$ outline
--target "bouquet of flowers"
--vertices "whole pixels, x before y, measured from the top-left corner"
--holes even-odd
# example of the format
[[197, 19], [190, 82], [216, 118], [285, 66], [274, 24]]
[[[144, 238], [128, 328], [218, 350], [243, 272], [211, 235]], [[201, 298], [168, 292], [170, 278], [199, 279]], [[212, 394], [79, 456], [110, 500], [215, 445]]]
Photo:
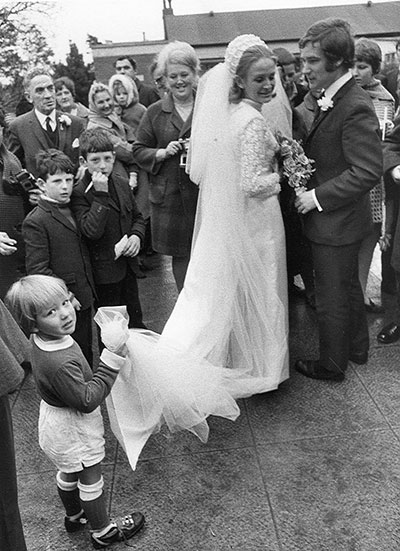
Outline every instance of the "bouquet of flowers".
[[280, 170], [283, 177], [286, 179], [289, 186], [294, 189], [296, 195], [299, 195], [307, 189], [307, 184], [312, 174], [315, 170], [312, 165], [313, 165], [314, 161], [306, 156], [302, 147], [298, 141], [283, 136], [278, 134], [277, 139], [280, 146], [279, 159]]

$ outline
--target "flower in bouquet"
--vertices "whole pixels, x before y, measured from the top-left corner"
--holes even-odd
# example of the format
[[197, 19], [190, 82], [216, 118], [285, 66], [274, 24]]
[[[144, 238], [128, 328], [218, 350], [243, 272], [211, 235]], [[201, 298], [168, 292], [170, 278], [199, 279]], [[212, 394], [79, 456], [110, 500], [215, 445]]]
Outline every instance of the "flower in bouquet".
[[314, 170], [313, 165], [314, 161], [308, 158], [305, 154], [301, 144], [297, 141], [278, 134], [277, 138], [280, 146], [280, 150], [279, 154], [280, 158], [280, 168], [282, 176], [287, 180], [288, 185], [295, 190], [296, 195], [299, 195], [307, 189], [307, 184]]

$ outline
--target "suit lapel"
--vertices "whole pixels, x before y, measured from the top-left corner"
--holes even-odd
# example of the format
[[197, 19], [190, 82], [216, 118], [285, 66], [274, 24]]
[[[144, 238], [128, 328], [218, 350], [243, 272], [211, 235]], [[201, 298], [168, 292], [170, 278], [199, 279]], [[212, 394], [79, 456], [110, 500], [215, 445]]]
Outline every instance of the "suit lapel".
[[318, 115], [314, 120], [312, 124], [307, 138], [307, 142], [309, 141], [312, 135], [319, 126], [325, 119], [329, 115], [334, 112], [335, 108], [342, 99], [348, 92], [352, 86], [356, 85], [354, 78], [353, 77], [344, 84], [332, 98], [333, 107], [325, 111], [321, 111]]
[[313, 133], [320, 124], [326, 117], [334, 107], [330, 109], [325, 111], [320, 110], [318, 115], [315, 118], [311, 126], [307, 140], [308, 140]]
[[77, 229], [71, 223], [61, 212], [56, 205], [49, 202], [50, 201], [43, 200], [40, 205], [42, 209], [50, 213], [52, 217], [62, 224], [67, 228], [77, 234]]
[[123, 188], [122, 187], [119, 183], [119, 179], [113, 177], [112, 180], [117, 198], [118, 196], [119, 205], [115, 203], [115, 202], [112, 198], [110, 202], [110, 203], [115, 209], [119, 211], [123, 210], [124, 206], [125, 204], [126, 206], [126, 200]]
[[59, 143], [58, 147], [61, 151], [65, 151], [66, 139], [67, 132], [69, 132], [70, 128], [65, 125], [61, 125], [59, 121], [59, 117], [63, 114], [57, 111], [56, 114], [57, 129], [58, 135], [58, 143]]

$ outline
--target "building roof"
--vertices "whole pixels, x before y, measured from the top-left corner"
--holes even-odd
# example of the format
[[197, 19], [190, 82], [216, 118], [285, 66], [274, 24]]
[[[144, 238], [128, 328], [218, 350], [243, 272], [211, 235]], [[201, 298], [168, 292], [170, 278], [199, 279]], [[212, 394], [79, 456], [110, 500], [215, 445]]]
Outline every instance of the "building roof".
[[400, 36], [400, 2], [396, 1], [392, 2], [375, 3], [370, 1], [360, 4], [282, 9], [216, 13], [210, 12], [206, 14], [178, 15], [165, 14], [165, 22], [168, 40], [178, 40], [185, 41], [195, 46], [226, 44], [235, 37], [241, 34], [250, 33], [256, 34], [267, 42], [281, 42], [297, 40], [301, 37], [310, 25], [317, 21], [330, 17], [340, 18], [349, 22], [355, 36]]

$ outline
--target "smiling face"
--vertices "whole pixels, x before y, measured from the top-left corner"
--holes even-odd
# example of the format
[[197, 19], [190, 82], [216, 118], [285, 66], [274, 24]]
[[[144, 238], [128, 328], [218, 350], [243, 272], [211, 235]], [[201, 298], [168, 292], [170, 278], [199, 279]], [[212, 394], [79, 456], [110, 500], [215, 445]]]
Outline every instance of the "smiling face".
[[307, 79], [311, 91], [326, 89], [341, 76], [347, 71], [340, 62], [336, 65], [333, 71], [327, 71], [327, 59], [324, 53], [321, 49], [318, 43], [314, 43], [308, 42], [303, 49], [301, 49], [302, 70]]
[[44, 74], [33, 77], [29, 84], [26, 94], [27, 98], [33, 105], [36, 110], [45, 115], [49, 115], [56, 107], [56, 99], [54, 85], [50, 76]]
[[273, 92], [275, 85], [275, 74], [276, 66], [273, 59], [266, 57], [262, 57], [252, 63], [249, 68], [246, 77], [242, 78], [238, 77], [238, 85], [244, 90], [244, 97], [260, 104], [266, 103], [271, 101]]
[[94, 104], [96, 108], [103, 116], [107, 116], [112, 114], [114, 107], [113, 101], [111, 96], [108, 91], [104, 90], [105, 91], [100, 91], [95, 94], [94, 99]]
[[175, 63], [168, 63], [166, 76], [167, 84], [174, 98], [180, 101], [185, 101], [192, 97], [193, 93], [193, 87], [196, 81], [196, 76], [193, 70], [186, 65]]
[[62, 88], [56, 91], [56, 97], [57, 103], [61, 110], [63, 111], [70, 112], [71, 110], [74, 106], [74, 99], [69, 89], [64, 85], [63, 84]]
[[48, 175], [45, 181], [42, 179], [38, 179], [37, 183], [41, 191], [49, 198], [61, 204], [65, 204], [69, 203], [73, 186], [73, 176], [74, 175], [59, 171], [56, 174]]
[[37, 314], [35, 326], [39, 336], [45, 340], [55, 340], [67, 335], [71, 335], [75, 331], [76, 321], [76, 312], [70, 301], [69, 295], [66, 294], [53, 299]]
[[362, 87], [365, 87], [371, 84], [375, 81], [372, 65], [364, 61], [355, 61], [354, 66], [352, 70], [352, 73], [358, 85]]

